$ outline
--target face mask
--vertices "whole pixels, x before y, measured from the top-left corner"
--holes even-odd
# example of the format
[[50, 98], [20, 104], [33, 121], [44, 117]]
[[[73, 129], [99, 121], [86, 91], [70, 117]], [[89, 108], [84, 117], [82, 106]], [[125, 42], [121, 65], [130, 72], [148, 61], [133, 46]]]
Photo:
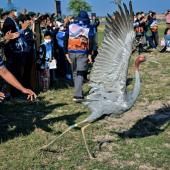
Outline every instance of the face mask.
[[50, 43], [51, 41], [51, 39], [44, 39], [45, 44], [46, 43]]
[[62, 32], [64, 30], [64, 26], [61, 26], [60, 29]]
[[15, 10], [14, 14], [17, 18], [18, 16], [18, 12], [16, 11]]

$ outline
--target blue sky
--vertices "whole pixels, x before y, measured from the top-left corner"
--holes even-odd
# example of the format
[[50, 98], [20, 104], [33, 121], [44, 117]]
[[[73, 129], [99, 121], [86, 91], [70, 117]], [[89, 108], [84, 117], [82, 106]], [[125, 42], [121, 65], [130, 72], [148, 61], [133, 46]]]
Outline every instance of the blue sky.
[[[54, 11], [54, 0], [13, 0], [13, 1], [20, 10], [25, 8], [32, 11], [43, 12], [41, 13], [49, 12], [53, 13]], [[168, 9], [170, 9], [170, 0], [132, 0], [133, 2], [134, 7], [134, 11], [144, 11], [146, 12], [150, 10], [163, 13], [164, 12]], [[114, 0], [87, 0], [87, 2], [89, 2], [92, 7], [93, 12], [95, 12], [100, 16], [104, 16], [108, 13], [112, 13], [114, 11], [115, 7], [113, 3], [111, 2]], [[62, 6], [62, 13], [65, 14], [69, 14], [69, 12], [67, 8], [68, 4], [67, 6], [69, 0], [61, 0]], [[6, 5], [6, 1], [8, 0], [0, 0], [0, 7], [5, 7]], [[129, 2], [128, 0], [124, 0], [123, 2]]]

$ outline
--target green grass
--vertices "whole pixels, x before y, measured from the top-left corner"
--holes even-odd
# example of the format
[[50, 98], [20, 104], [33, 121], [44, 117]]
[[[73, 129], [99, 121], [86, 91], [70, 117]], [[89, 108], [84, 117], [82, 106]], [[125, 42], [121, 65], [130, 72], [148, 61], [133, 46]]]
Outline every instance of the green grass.
[[[102, 120], [92, 124], [86, 131], [86, 138], [91, 151], [95, 153], [97, 159], [89, 160], [83, 141], [80, 129], [76, 128], [58, 140], [51, 148], [52, 152], [45, 152], [39, 151], [39, 148], [46, 144], [65, 130], [69, 126], [82, 120], [90, 114], [89, 110], [82, 104], [77, 104], [72, 101], [73, 87], [62, 86], [64, 82], [55, 82], [58, 88], [54, 88], [45, 93], [39, 94], [39, 101], [32, 103], [5, 103], [0, 105], [0, 137], [1, 141], [0, 146], [0, 169], [5, 170], [43, 170], [80, 170], [132, 170], [146, 170], [155, 169], [168, 170], [170, 166], [170, 128], [169, 123], [170, 117], [165, 114], [167, 110], [170, 114], [170, 107], [165, 109], [162, 105], [170, 103], [170, 69], [169, 54], [156, 52], [145, 53], [147, 61], [141, 65], [142, 88], [141, 93], [134, 107], [120, 118], [113, 118]], [[133, 64], [129, 71], [129, 78], [133, 78]], [[88, 92], [88, 87], [86, 83], [83, 91]], [[157, 116], [167, 116], [166, 118], [162, 117], [156, 122]], [[99, 31], [99, 39], [102, 40], [102, 32]], [[132, 60], [138, 54], [133, 54]], [[149, 118], [152, 113], [154, 118]], [[163, 26], [160, 33], [163, 34]]]

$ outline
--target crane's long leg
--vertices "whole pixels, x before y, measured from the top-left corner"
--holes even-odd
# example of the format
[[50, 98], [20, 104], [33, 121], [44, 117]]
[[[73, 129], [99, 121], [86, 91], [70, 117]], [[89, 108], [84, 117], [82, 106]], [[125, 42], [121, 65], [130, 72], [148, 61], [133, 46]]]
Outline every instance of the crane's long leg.
[[66, 133], [70, 131], [72, 129], [83, 123], [87, 122], [85, 120], [83, 121], [78, 123], [71, 126], [67, 129], [61, 134], [55, 138], [49, 143], [48, 144], [43, 146], [43, 147], [40, 148], [40, 150], [47, 150], [47, 148], [53, 144], [61, 137]]
[[88, 125], [83, 126], [81, 129], [84, 141], [86, 149], [90, 158], [90, 159], [94, 159], [94, 158], [91, 154], [88, 147], [86, 140], [84, 130], [85, 132], [85, 129], [91, 124], [86, 124]]

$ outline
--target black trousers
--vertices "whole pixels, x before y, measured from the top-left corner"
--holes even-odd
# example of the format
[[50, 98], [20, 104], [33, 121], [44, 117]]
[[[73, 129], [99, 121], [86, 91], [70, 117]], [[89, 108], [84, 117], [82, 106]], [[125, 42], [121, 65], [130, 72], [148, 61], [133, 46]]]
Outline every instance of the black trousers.
[[64, 50], [62, 47], [58, 47], [58, 51], [57, 62], [57, 71], [56, 69], [57, 73], [57, 76], [63, 78], [67, 77], [66, 76], [66, 71], [67, 73], [66, 69], [67, 67], [66, 63], [66, 59], [65, 55]]
[[[13, 74], [20, 83], [22, 83], [22, 74], [23, 58], [24, 54], [22, 53], [17, 53], [9, 52], [11, 53], [7, 53], [6, 56], [6, 66], [9, 71]], [[18, 96], [21, 93], [18, 90], [13, 87], [11, 87], [10, 90], [11, 96], [14, 97]]]
[[22, 73], [21, 77], [22, 77], [21, 83], [23, 83], [23, 85], [27, 88], [32, 88], [31, 85], [31, 77], [33, 62], [34, 55], [33, 51], [29, 51], [31, 52], [25, 52], [23, 58], [23, 63], [21, 65], [21, 72], [22, 70], [21, 74]]

